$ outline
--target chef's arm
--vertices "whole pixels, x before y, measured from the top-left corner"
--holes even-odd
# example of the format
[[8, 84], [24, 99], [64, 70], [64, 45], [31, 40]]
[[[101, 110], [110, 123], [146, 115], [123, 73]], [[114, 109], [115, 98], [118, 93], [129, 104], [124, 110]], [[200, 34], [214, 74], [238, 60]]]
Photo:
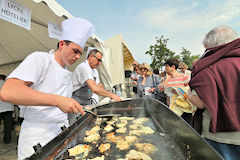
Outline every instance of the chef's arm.
[[101, 83], [96, 84], [100, 87], [104, 88], [104, 85]]
[[91, 79], [88, 79], [86, 82], [86, 83], [90, 90], [96, 94], [101, 96], [108, 97], [116, 101], [121, 101], [122, 99], [118, 96], [106, 90], [102, 87], [101, 87], [98, 85], [97, 85], [95, 81]]
[[18, 79], [12, 78], [6, 80], [0, 91], [0, 99], [3, 101], [19, 105], [30, 106], [56, 106], [64, 112], [67, 113], [76, 113], [80, 112], [84, 115], [84, 112], [81, 105], [73, 99], [68, 97], [65, 97], [53, 94], [50, 94], [39, 92], [27, 86], [32, 82], [26, 82]]

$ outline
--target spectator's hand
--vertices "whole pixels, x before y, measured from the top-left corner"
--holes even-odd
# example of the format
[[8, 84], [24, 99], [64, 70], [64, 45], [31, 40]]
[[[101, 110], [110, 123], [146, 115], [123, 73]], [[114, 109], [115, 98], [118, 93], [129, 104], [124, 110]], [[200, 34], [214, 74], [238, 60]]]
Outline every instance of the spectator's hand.
[[110, 96], [111, 99], [115, 101], [121, 101], [122, 99], [118, 96], [112, 93]]
[[82, 107], [78, 102], [73, 99], [72, 98], [59, 96], [56, 101], [57, 101], [57, 107], [62, 111], [65, 113], [75, 113], [75, 114], [80, 112], [83, 116], [85, 113], [83, 109], [83, 105]]
[[142, 75], [143, 79], [141, 84], [144, 85], [145, 85], [146, 79], [146, 75]]
[[174, 89], [172, 89], [172, 93], [177, 94], [177, 91]]
[[135, 80], [135, 77], [133, 76], [131, 76], [130, 79]]
[[154, 93], [156, 89], [157, 88], [152, 88], [147, 91], [150, 93]]
[[137, 85], [138, 84], [137, 81], [133, 81], [132, 83], [133, 85]]
[[171, 75], [167, 73], [166, 75], [166, 79], [169, 80], [172, 76]]

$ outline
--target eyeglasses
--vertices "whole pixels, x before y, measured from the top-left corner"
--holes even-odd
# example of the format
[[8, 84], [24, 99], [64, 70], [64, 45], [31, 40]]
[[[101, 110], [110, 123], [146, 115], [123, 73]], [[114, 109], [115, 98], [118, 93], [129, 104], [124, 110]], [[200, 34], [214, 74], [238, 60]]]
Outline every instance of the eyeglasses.
[[184, 68], [178, 68], [181, 70], [182, 69], [186, 69]]
[[102, 59], [97, 58], [94, 54], [93, 56], [99, 61], [97, 62], [102, 63]]
[[140, 70], [149, 70], [146, 68], [140, 68]]

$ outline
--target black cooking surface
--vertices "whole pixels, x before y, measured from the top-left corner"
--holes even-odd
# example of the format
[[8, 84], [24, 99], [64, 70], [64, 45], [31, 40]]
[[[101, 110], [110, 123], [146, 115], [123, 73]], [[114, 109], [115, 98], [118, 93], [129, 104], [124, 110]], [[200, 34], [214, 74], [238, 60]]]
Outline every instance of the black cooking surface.
[[[188, 150], [186, 146], [184, 149], [184, 146], [180, 148], [170, 141], [170, 139], [163, 133], [158, 131], [155, 126], [151, 118], [148, 122], [144, 123], [144, 126], [152, 127], [151, 128], [156, 131], [154, 134], [148, 135], [143, 135], [137, 136], [138, 138], [138, 143], [149, 143], [154, 145], [157, 149], [157, 151], [150, 155], [152, 159], [188, 159], [187, 157], [191, 157], [188, 154]], [[86, 158], [94, 158], [98, 156], [100, 157], [105, 154], [105, 160], [111, 160], [119, 158], [124, 158], [127, 153], [132, 149], [137, 150], [134, 145], [134, 144], [130, 146], [129, 150], [125, 151], [122, 151], [118, 149], [114, 143], [111, 143], [111, 149], [107, 151], [103, 154], [99, 153], [98, 149], [97, 148], [100, 144], [105, 143], [109, 143], [109, 142], [106, 138], [106, 134], [110, 132], [104, 133], [103, 129], [106, 125], [105, 121], [99, 126], [101, 126], [101, 130], [99, 131], [101, 138], [96, 144], [89, 143], [83, 142], [83, 139], [78, 139], [76, 144], [89, 144], [93, 148], [88, 157]], [[67, 159], [74, 159], [77, 157], [73, 156], [69, 156], [68, 151], [65, 151], [58, 159], [57, 157], [58, 160]], [[129, 131], [130, 131], [129, 125], [134, 124], [132, 121], [128, 121], [127, 129], [128, 127], [127, 133], [123, 134], [115, 133], [115, 136], [123, 136], [129, 135]], [[88, 127], [89, 131], [93, 126], [94, 128], [95, 120], [94, 118], [90, 126]], [[133, 117], [137, 116], [138, 115], [130, 114], [125, 115]], [[116, 132], [114, 131], [118, 128], [114, 126], [115, 129], [111, 132]], [[150, 118], [149, 114], [144, 116]], [[70, 147], [74, 147], [74, 145]], [[125, 114], [127, 113], [126, 111]]]
[[[151, 120], [142, 125], [151, 127], [156, 132], [151, 135], [136, 136], [138, 137], [138, 143], [151, 143], [157, 147], [157, 151], [150, 155], [151, 159], [162, 160], [171, 159], [176, 160], [201, 159], [209, 159], [213, 160], [218, 159], [222, 159], [197, 133], [182, 119], [169, 110], [165, 105], [153, 99], [137, 99], [131, 100], [111, 103], [97, 107], [94, 111], [98, 114], [107, 114], [112, 113], [121, 114], [121, 117], [125, 116], [138, 118], [141, 117], [146, 117]], [[101, 125], [102, 129], [100, 130], [101, 140], [96, 145], [84, 142], [85, 132], [95, 126], [96, 118], [89, 114], [87, 114], [81, 118], [47, 145], [30, 158], [39, 159], [44, 159], [50, 155], [51, 159], [76, 159], [72, 156], [69, 156], [67, 150], [79, 144], [90, 144], [93, 149], [90, 153], [88, 158], [94, 158], [103, 155], [98, 150], [96, 146], [106, 142], [105, 137], [106, 133], [102, 133], [102, 130], [106, 124], [102, 123]], [[121, 151], [115, 147], [115, 143], [111, 143], [111, 149], [104, 153], [106, 160], [113, 160], [117, 158], [124, 158], [131, 148], [137, 150], [133, 144], [128, 151]], [[64, 146], [60, 149], [54, 149], [54, 154], [50, 150], [55, 144], [55, 147]], [[116, 137], [118, 135], [122, 136], [122, 134], [115, 133]], [[123, 137], [129, 134], [127, 131]], [[132, 121], [128, 121], [128, 127], [131, 122]]]

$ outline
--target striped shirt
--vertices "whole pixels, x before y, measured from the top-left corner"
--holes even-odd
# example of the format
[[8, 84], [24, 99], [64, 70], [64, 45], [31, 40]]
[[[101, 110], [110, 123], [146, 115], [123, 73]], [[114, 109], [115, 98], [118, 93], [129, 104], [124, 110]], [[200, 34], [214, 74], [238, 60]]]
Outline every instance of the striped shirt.
[[173, 77], [169, 79], [166, 86], [165, 87], [165, 88], [170, 87], [182, 87], [186, 86], [184, 84], [188, 83], [190, 79], [189, 80], [189, 76], [185, 74], [182, 74], [176, 77]]
[[170, 103], [170, 96], [171, 98], [173, 94], [172, 91], [172, 87], [183, 87], [187, 86], [185, 84], [189, 83], [190, 79], [188, 75], [184, 74], [181, 74], [175, 77], [170, 78], [167, 83], [165, 87], [163, 87], [163, 82], [160, 86], [159, 89], [163, 91], [164, 91], [164, 92], [167, 96], [167, 104], [169, 107]]

